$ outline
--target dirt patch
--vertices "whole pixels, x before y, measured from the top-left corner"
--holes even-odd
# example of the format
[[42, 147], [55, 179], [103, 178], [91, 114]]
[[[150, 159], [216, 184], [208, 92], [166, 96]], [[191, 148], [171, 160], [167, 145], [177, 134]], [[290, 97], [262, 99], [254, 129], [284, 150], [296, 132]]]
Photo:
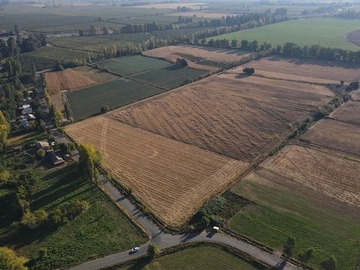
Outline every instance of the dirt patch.
[[360, 29], [358, 30], [356, 30], [351, 32], [346, 35], [346, 40], [347, 40], [352, 43], [360, 47]]
[[355, 91], [351, 93], [351, 96], [352, 100], [356, 101], [360, 101], [360, 90], [356, 91]]
[[209, 78], [143, 102], [139, 102], [126, 108], [114, 111], [109, 117], [130, 125], [159, 134], [163, 136], [237, 159], [249, 161], [273, 149], [291, 133], [295, 122], [301, 122], [317, 110], [317, 106], [328, 100], [327, 96], [271, 86], [253, 83], [245, 83], [240, 80], [224, 78], [217, 76], [213, 76]]
[[97, 83], [103, 83], [119, 79], [119, 77], [103, 71], [89, 67], [90, 66], [82, 66], [80, 67], [74, 68], [74, 71], [80, 72], [82, 75], [88, 78], [91, 78], [91, 80]]
[[330, 196], [338, 200], [346, 203], [350, 205], [360, 207], [360, 162], [352, 160], [317, 150], [294, 145], [285, 148], [275, 156], [262, 163], [261, 167], [273, 173], [287, 178], [317, 192]]
[[178, 56], [180, 54], [190, 55], [201, 58], [218, 62], [224, 62], [228, 63], [235, 62], [240, 60], [244, 57], [249, 55], [249, 53], [245, 51], [224, 49], [198, 46], [190, 46], [180, 45], [178, 46], [168, 46], [151, 50], [144, 52], [144, 56], [145, 55], [153, 57], [162, 58], [174, 61]]
[[315, 125], [301, 137], [301, 140], [307, 142], [324, 147], [344, 152], [348, 154], [353, 155], [360, 156], [360, 126], [347, 123], [336, 120], [328, 119], [323, 119]]
[[333, 114], [332, 112], [331, 117], [339, 120], [347, 122], [351, 124], [355, 124], [360, 125], [360, 102], [355, 102], [349, 101], [338, 108]]
[[45, 73], [45, 81], [46, 79], [47, 88], [49, 91], [51, 95], [57, 94], [61, 92], [59, 91], [66, 90], [72, 90], [76, 89], [83, 88], [90, 85], [95, 84], [95, 82], [89, 78], [83, 75], [82, 74], [71, 69], [67, 69], [63, 71]]
[[104, 166], [125, 185], [132, 188], [135, 195], [140, 199], [166, 223], [172, 225], [180, 225], [187, 221], [197, 210], [201, 205], [218, 192], [222, 191], [232, 182], [248, 167], [247, 163], [239, 161], [209, 152], [193, 146], [188, 145], [139, 129], [131, 127], [102, 116], [93, 118], [65, 127], [66, 131], [78, 142], [93, 144], [102, 154], [104, 161]]
[[353, 64], [343, 64], [326, 61], [292, 58], [288, 59], [277, 57], [271, 57], [265, 58], [249, 63], [248, 66], [256, 68], [256, 73], [266, 77], [286, 79], [312, 82], [327, 83], [338, 83], [342, 80], [348, 82], [360, 79], [360, 66]]

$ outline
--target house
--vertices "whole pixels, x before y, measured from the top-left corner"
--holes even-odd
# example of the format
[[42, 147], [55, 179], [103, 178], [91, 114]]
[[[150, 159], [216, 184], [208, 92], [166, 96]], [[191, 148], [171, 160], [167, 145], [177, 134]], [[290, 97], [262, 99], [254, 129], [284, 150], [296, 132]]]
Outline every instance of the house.
[[48, 157], [53, 165], [56, 166], [64, 163], [65, 162], [63, 158], [59, 156], [53, 151], [48, 151], [47, 153]]
[[26, 108], [22, 110], [21, 114], [24, 115], [30, 114], [34, 112], [33, 111], [31, 107], [27, 108]]
[[26, 116], [27, 120], [35, 120], [36, 119], [35, 115], [30, 113], [31, 114], [29, 114]]
[[50, 146], [48, 142], [46, 141], [37, 141], [36, 145], [38, 149], [41, 149], [45, 150], [45, 151], [50, 149]]

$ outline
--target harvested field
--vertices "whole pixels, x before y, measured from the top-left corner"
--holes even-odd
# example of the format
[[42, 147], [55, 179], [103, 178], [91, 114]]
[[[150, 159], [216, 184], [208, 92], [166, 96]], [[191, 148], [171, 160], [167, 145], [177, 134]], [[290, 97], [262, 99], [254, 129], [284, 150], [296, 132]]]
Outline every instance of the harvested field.
[[347, 40], [352, 43], [360, 47], [360, 29], [358, 30], [356, 30], [351, 32], [346, 35], [346, 40]]
[[160, 9], [174, 9], [176, 10], [179, 6], [182, 7], [190, 7], [192, 11], [193, 10], [200, 10], [202, 6], [206, 6], [205, 5], [204, 3], [152, 3], [154, 4], [137, 5], [133, 7], [143, 8]]
[[140, 129], [134, 128], [113, 120], [105, 116], [89, 119], [66, 127], [65, 130], [79, 143], [91, 143], [102, 153], [105, 167], [125, 185], [132, 188], [135, 195], [140, 199], [166, 223], [172, 225], [180, 225], [190, 218], [201, 205], [216, 193], [224, 189], [228, 184], [232, 182], [248, 167], [247, 163], [229, 158], [166, 138]]
[[86, 87], [90, 85], [95, 84], [95, 82], [89, 78], [82, 75], [82, 74], [71, 69], [67, 69], [63, 71], [53, 72], [49, 72], [45, 73], [45, 78], [47, 86], [47, 88], [50, 92], [51, 95], [56, 94], [63, 90], [72, 90]]
[[173, 62], [176, 61], [176, 58], [180, 57], [179, 54], [191, 55], [205, 59], [221, 62], [225, 62], [229, 63], [239, 61], [245, 56], [249, 55], [249, 53], [242, 51], [238, 50], [234, 50], [215, 48], [204, 47], [198, 46], [193, 46], [179, 45], [177, 46], [168, 46], [155, 49], [144, 52], [144, 55], [150, 56], [152, 57], [163, 58]]
[[[301, 122], [318, 109], [315, 105], [301, 104], [299, 99], [304, 99], [307, 95], [309, 99], [318, 98], [318, 105], [328, 97], [298, 91], [298, 96], [288, 93], [288, 98], [298, 102], [275, 98], [279, 91], [285, 95], [285, 89], [268, 86], [265, 91], [263, 84], [255, 84], [243, 83], [239, 80], [227, 79], [214, 76], [209, 78], [147, 101], [137, 103], [122, 110], [117, 110], [109, 116], [113, 119], [183, 142], [234, 158], [244, 160], [251, 160], [274, 148], [290, 134], [294, 122]], [[291, 90], [287, 92], [295, 92]]]
[[[247, 76], [238, 73], [243, 71], [239, 68], [237, 72], [233, 70], [223, 74], [219, 75], [219, 78], [222, 78], [238, 80], [242, 83], [248, 83], [265, 86], [264, 88], [257, 87], [264, 92], [260, 93], [257, 90], [254, 94], [258, 95], [260, 94], [265, 95], [271, 91], [275, 87], [280, 89], [277, 96], [277, 91], [274, 91], [274, 95], [280, 98], [286, 99], [286, 96], [298, 96], [298, 98], [303, 98], [306, 103], [319, 100], [319, 97], [316, 98], [316, 96], [322, 96], [322, 98], [331, 97], [335, 94], [328, 88], [324, 86], [314, 84], [298, 82], [282, 80], [264, 78], [255, 76]], [[312, 98], [311, 95], [315, 95]]]
[[260, 165], [265, 169], [299, 183], [310, 189], [327, 195], [354, 206], [360, 207], [360, 162], [341, 157], [333, 154], [294, 145], [292, 145], [285, 148], [274, 157], [267, 160]]
[[351, 93], [351, 96], [352, 100], [356, 101], [360, 101], [360, 90], [356, 91], [355, 91]]
[[103, 71], [89, 67], [90, 66], [79, 66], [81, 67], [74, 68], [74, 70], [89, 78], [95, 82], [98, 83], [103, 83], [119, 79], [119, 77]]
[[329, 149], [333, 149], [344, 152], [348, 154], [353, 155], [360, 156], [360, 126], [347, 123], [335, 120], [329, 119], [323, 119], [315, 125], [300, 138], [303, 141], [309, 142], [313, 144], [328, 148]]
[[[263, 75], [266, 77], [278, 76], [282, 79], [287, 79], [287, 75], [283, 74], [289, 74], [289, 80], [294, 80], [324, 83], [338, 83], [342, 80], [347, 82], [360, 79], [360, 67], [353, 64], [340, 64], [326, 61], [292, 58], [294, 59], [288, 59], [277, 57], [271, 57], [253, 61], [247, 65], [256, 68], [256, 73], [261, 75], [261, 72], [266, 71]], [[320, 82], [319, 79], [323, 79]], [[279, 75], [275, 74], [279, 73]]]
[[360, 125], [360, 102], [356, 102], [348, 101], [337, 109], [337, 110], [330, 115], [330, 117], [343, 121], [347, 122], [347, 123]]

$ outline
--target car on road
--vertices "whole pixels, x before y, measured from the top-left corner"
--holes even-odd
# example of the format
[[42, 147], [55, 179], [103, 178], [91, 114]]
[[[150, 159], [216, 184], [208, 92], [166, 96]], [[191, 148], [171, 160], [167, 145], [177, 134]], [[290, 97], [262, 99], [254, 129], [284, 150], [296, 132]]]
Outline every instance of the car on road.
[[131, 249], [130, 252], [131, 253], [135, 253], [139, 251], [139, 247], [135, 247]]

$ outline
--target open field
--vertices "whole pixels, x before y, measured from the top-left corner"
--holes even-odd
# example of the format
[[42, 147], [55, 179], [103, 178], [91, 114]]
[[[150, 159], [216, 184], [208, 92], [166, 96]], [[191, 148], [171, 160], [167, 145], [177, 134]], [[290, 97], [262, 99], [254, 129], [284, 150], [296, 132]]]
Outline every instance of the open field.
[[205, 4], [200, 2], [198, 3], [158, 3], [148, 4], [136, 6], [136, 7], [140, 8], [159, 9], [169, 9], [176, 10], [178, 6], [179, 7], [188, 7], [192, 9], [193, 10], [200, 10], [201, 7], [207, 5]]
[[356, 102], [348, 101], [337, 109], [337, 110], [330, 115], [330, 117], [343, 121], [347, 122], [347, 123], [360, 125], [360, 102]]
[[360, 30], [356, 30], [352, 32], [351, 32], [346, 35], [346, 39], [350, 42], [360, 47]]
[[265, 77], [284, 79], [317, 83], [338, 83], [342, 80], [348, 82], [360, 79], [360, 65], [335, 63], [326, 61], [303, 59], [296, 58], [288, 59], [277, 57], [270, 57], [250, 62], [247, 66], [255, 68], [255, 73], [262, 75]]
[[236, 256], [217, 247], [205, 246], [201, 246], [197, 247], [190, 247], [155, 259], [150, 262], [146, 261], [140, 261], [133, 265], [125, 267], [121, 267], [115, 270], [147, 269], [148, 270], [168, 269], [181, 270], [191, 270], [195, 269], [200, 270], [216, 269], [233, 270], [248, 270], [265, 269], [254, 266], [240, 257]]
[[185, 144], [139, 129], [121, 123], [109, 118], [111, 113], [104, 116], [93, 118], [65, 127], [66, 132], [78, 142], [92, 144], [102, 153], [105, 168], [109, 171], [126, 186], [132, 189], [134, 194], [140, 199], [156, 214], [169, 225], [180, 225], [187, 221], [201, 205], [215, 194], [225, 189], [227, 185], [234, 181], [249, 165], [244, 162], [238, 161]]
[[108, 68], [112, 72], [126, 76], [141, 73], [147, 71], [168, 67], [172, 66], [169, 62], [162, 60], [138, 55], [136, 56], [132, 56], [117, 58], [96, 62], [95, 64], [101, 68]]
[[74, 71], [78, 72], [84, 76], [90, 78], [97, 83], [103, 83], [119, 79], [119, 77], [114, 75], [107, 72], [102, 71], [88, 66], [81, 66], [73, 69]]
[[[272, 86], [268, 86], [265, 88], [263, 84], [251, 83], [244, 83], [239, 79], [222, 78], [221, 76], [213, 76], [206, 79], [183, 87], [167, 94], [118, 110], [111, 114], [112, 118], [127, 124], [147, 130], [175, 140], [190, 144], [234, 158], [244, 160], [251, 160], [273, 149], [290, 134], [295, 122], [301, 122], [314, 113], [321, 104], [327, 101], [330, 97], [295, 90]], [[307, 104], [314, 103], [313, 99], [317, 100], [316, 106]], [[259, 79], [253, 76], [254, 80]]]
[[131, 77], [138, 80], [153, 84], [162, 88], [171, 89], [179, 86], [185, 82], [189, 79], [196, 79], [201, 76], [206, 74], [207, 71], [199, 69], [195, 69], [187, 67], [182, 67], [178, 65], [171, 66], [142, 73]]
[[358, 51], [360, 47], [345, 40], [345, 36], [348, 32], [356, 30], [360, 28], [360, 20], [346, 20], [331, 18], [318, 18], [316, 19], [306, 19], [292, 20], [268, 25], [261, 27], [217, 36], [212, 38], [223, 40], [224, 38], [230, 40], [235, 39], [239, 41], [244, 40], [252, 41], [257, 40], [261, 44], [265, 42], [269, 43], [276, 47], [276, 45], [282, 45], [287, 42], [291, 42], [301, 46], [309, 46], [317, 44], [325, 47], [338, 48], [356, 51]]
[[360, 156], [360, 143], [359, 139], [360, 133], [360, 125], [354, 125], [335, 120], [327, 119], [323, 119], [316, 124], [307, 131], [300, 139], [307, 142], [327, 148], [336, 150], [344, 152], [348, 154], [353, 155]]
[[351, 205], [360, 207], [360, 164], [359, 160], [355, 161], [332, 154], [308, 148], [293, 145], [285, 148], [275, 156], [262, 163], [261, 167], [266, 169], [274, 173], [285, 177], [319, 193], [324, 194]]
[[[355, 269], [360, 249], [358, 242], [360, 238], [360, 221], [359, 208], [349, 206], [322, 194], [313, 191], [291, 180], [292, 174], [289, 179], [260, 168], [238, 182], [231, 190], [235, 193], [252, 200], [255, 204], [246, 206], [227, 222], [230, 229], [247, 236], [277, 250], [281, 250], [290, 234], [296, 238], [293, 256], [298, 259], [300, 254], [306, 252], [310, 247], [314, 249], [313, 256], [306, 264], [321, 270], [321, 263], [332, 255], [336, 256], [338, 269]], [[326, 172], [321, 168], [314, 168], [317, 175], [321, 169], [324, 176]], [[297, 170], [293, 166], [292, 170], [297, 174]], [[332, 163], [335, 168], [340, 166]], [[335, 169], [329, 167], [331, 172]]]
[[126, 45], [130, 43], [134, 43], [136, 44], [144, 42], [149, 39], [152, 35], [148, 33], [130, 33], [128, 34], [125, 33], [121, 34], [101, 35], [93, 36], [71, 37], [67, 37], [55, 38], [50, 40], [51, 44], [53, 44], [57, 46], [75, 49], [89, 50], [94, 51], [102, 51], [104, 47], [111, 47], [114, 45], [119, 48]]
[[164, 90], [151, 86], [147, 85], [131, 80], [120, 79], [120, 80], [111, 81], [101, 84], [93, 86], [76, 91], [70, 92], [66, 94], [72, 110], [75, 119], [77, 120], [84, 119], [92, 115], [99, 114], [103, 105], [108, 105], [111, 110], [139, 100], [144, 98], [158, 94], [164, 91]]
[[96, 83], [88, 77], [83, 76], [82, 74], [71, 69], [67, 69], [63, 71], [53, 72], [49, 72], [45, 73], [45, 79], [47, 87], [48, 91], [49, 89], [50, 94], [57, 94], [61, 91], [66, 90], [72, 90], [82, 88]]
[[351, 96], [352, 100], [356, 101], [360, 101], [360, 90], [358, 90], [353, 92], [352, 91]]
[[245, 56], [249, 55], [249, 53], [243, 51], [237, 50], [231, 50], [227, 49], [215, 48], [196, 46], [180, 45], [175, 46], [167, 46], [160, 48], [155, 49], [144, 52], [144, 55], [161, 58], [167, 59], [173, 62], [177, 60], [175, 59], [181, 56], [178, 56], [183, 54], [187, 55], [191, 55], [205, 59], [211, 60], [219, 62], [225, 62], [229, 63], [239, 61]]
[[[58, 227], [41, 227], [30, 231], [19, 231], [16, 226], [11, 226], [12, 219], [5, 217], [6, 224], [3, 224], [3, 215], [9, 207], [2, 207], [1, 215], [0, 240], [3, 245], [8, 245], [15, 249], [18, 254], [35, 259], [31, 263], [30, 269], [38, 270], [59, 269], [66, 269], [70, 266], [76, 265], [86, 261], [92, 259], [128, 249], [145, 241], [119, 210], [91, 183], [86, 179], [79, 177], [77, 171], [77, 166], [73, 164], [68, 166], [41, 172], [37, 172], [41, 177], [35, 190], [31, 205], [31, 210], [43, 209], [50, 212], [70, 201], [85, 200], [90, 204], [90, 208], [78, 217]], [[38, 251], [45, 247], [49, 253], [43, 258], [38, 260]], [[2, 196], [0, 196], [0, 202], [4, 203]]]

